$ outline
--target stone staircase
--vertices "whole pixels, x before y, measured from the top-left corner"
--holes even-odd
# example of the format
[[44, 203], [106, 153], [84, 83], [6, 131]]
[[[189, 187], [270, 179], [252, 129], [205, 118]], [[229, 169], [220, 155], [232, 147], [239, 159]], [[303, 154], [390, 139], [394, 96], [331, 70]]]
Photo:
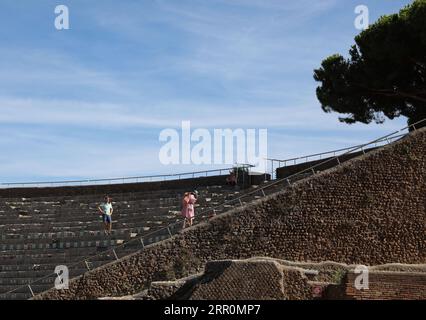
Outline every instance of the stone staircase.
[[[52, 287], [55, 279], [53, 272], [57, 265], [65, 265], [69, 267], [70, 279], [116, 259], [110, 248], [116, 248], [116, 257], [122, 257], [142, 248], [142, 243], [138, 241], [129, 241], [144, 236], [144, 246], [170, 237], [166, 227], [172, 224], [170, 231], [174, 233], [179, 232], [182, 220], [180, 213], [180, 202], [185, 189], [177, 189], [115, 193], [109, 194], [113, 200], [113, 233], [109, 236], [104, 235], [102, 222], [97, 207], [105, 194], [81, 194], [75, 195], [8, 198], [0, 198], [0, 299], [29, 299], [32, 294], [27, 284], [37, 279], [44, 278], [31, 285], [31, 289], [35, 295]], [[200, 221], [208, 217], [211, 213], [204, 213], [207, 209], [239, 196], [241, 190], [222, 186], [201, 186], [197, 188], [199, 192], [199, 200], [196, 206], [196, 220]], [[220, 213], [228, 209], [228, 205], [217, 209], [216, 213]], [[83, 261], [86, 257], [91, 257], [87, 262]]]

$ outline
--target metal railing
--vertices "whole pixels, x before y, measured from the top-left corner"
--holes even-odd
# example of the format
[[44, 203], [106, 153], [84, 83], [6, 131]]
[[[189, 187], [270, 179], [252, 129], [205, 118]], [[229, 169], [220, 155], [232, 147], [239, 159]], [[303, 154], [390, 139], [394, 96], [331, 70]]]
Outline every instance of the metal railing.
[[248, 168], [255, 167], [250, 164], [235, 164], [234, 167], [207, 170], [172, 174], [152, 175], [128, 177], [112, 178], [92, 179], [74, 180], [52, 181], [26, 182], [6, 182], [0, 183], [0, 188], [38, 187], [48, 187], [71, 186], [103, 185], [114, 184], [136, 183], [147, 182], [156, 182], [163, 181], [178, 180], [201, 177], [207, 177], [216, 174], [221, 175], [225, 172], [226, 173], [233, 169], [235, 166]]
[[[354, 150], [359, 151], [361, 150], [357, 149], [363, 145], [357, 145], [353, 146], [324, 152], [297, 157], [284, 159], [268, 158], [264, 158], [267, 162], [266, 167], [270, 169], [266, 171], [270, 172], [271, 178], [275, 178], [276, 174], [275, 169], [290, 166], [306, 163], [314, 161], [319, 161], [325, 158], [335, 157], [339, 154], [347, 151], [355, 152]], [[380, 139], [373, 144], [370, 148], [376, 148], [388, 143], [387, 139]], [[389, 138], [394, 141], [399, 139], [405, 136], [407, 134], [402, 134]]]
[[[255, 190], [246, 192], [239, 196], [233, 199], [225, 201], [221, 204], [205, 210], [197, 215], [204, 215], [210, 212], [214, 215], [221, 207], [224, 208], [232, 203], [244, 206], [242, 199], [254, 196], [260, 193], [259, 198], [267, 197], [266, 190], [284, 183], [284, 186], [292, 186], [291, 180], [299, 180], [316, 174], [315, 169], [331, 161], [336, 161], [336, 167], [346, 161], [340, 161], [339, 157], [349, 154], [357, 150], [364, 151], [367, 146], [373, 145], [381, 141], [386, 141], [389, 145], [395, 136], [405, 130], [411, 128], [415, 131], [417, 130], [416, 126], [421, 123], [426, 122], [426, 118], [422, 120], [367, 143], [357, 146], [340, 155], [335, 156], [289, 176], [283, 179], [275, 180], [255, 189]], [[136, 238], [117, 246], [115, 246], [99, 254], [93, 255], [71, 264], [70, 267], [74, 267], [80, 265], [85, 265], [88, 271], [91, 271], [89, 263], [92, 259], [100, 257], [108, 252], [116, 259], [120, 259], [117, 254], [117, 250], [133, 243], [139, 243], [139, 247], [132, 252], [136, 252], [144, 249], [147, 243], [145, 239], [152, 239], [157, 233], [160, 240], [148, 244], [153, 244], [169, 238], [173, 237], [173, 231], [176, 226], [183, 222], [175, 222], [166, 227]], [[16, 288], [5, 293], [0, 294], [0, 296], [5, 296], [26, 287], [32, 296], [36, 296], [31, 286], [41, 281], [57, 275], [53, 272], [43, 277]], [[126, 251], [125, 255], [132, 254]], [[103, 263], [108, 264], [111, 261]], [[205, 220], [212, 219], [210, 217]]]

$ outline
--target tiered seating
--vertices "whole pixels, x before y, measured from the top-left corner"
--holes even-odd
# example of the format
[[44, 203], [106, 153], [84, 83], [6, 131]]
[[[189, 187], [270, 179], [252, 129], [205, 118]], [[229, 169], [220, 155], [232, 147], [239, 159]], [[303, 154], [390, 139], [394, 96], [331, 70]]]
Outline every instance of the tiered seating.
[[[30, 289], [24, 285], [34, 280], [52, 273], [57, 265], [68, 265], [70, 272], [70, 278], [81, 274], [90, 269], [116, 259], [110, 249], [115, 246], [117, 256], [121, 257], [143, 247], [141, 241], [128, 241], [144, 235], [144, 245], [164, 239], [170, 236], [167, 226], [176, 223], [174, 227], [169, 229], [172, 234], [178, 232], [181, 225], [180, 206], [182, 195], [187, 190], [175, 189], [144, 192], [120, 193], [109, 194], [113, 199], [113, 231], [111, 236], [104, 235], [102, 222], [97, 207], [103, 198], [104, 193], [85, 195], [22, 198], [0, 198], [0, 299], [26, 299], [31, 297]], [[199, 199], [196, 211], [198, 221], [209, 215], [201, 213], [207, 209], [220, 204], [239, 195], [239, 190], [218, 186], [198, 187]], [[33, 292], [37, 293], [52, 287], [54, 283], [54, 275], [30, 285]], [[219, 207], [216, 213], [220, 213], [229, 209], [230, 205]], [[83, 260], [88, 256], [93, 256], [87, 263]], [[20, 286], [24, 287], [9, 293], [7, 292]]]

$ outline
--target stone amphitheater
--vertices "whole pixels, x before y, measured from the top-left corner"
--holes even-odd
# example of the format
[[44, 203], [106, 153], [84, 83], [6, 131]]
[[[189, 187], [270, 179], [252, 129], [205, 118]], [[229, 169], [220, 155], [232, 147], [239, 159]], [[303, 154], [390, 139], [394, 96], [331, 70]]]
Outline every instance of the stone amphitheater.
[[[330, 159], [327, 166], [310, 163], [297, 167], [298, 174], [294, 174], [295, 167], [279, 168], [275, 180], [266, 175], [245, 177], [244, 184], [234, 188], [224, 186], [225, 176], [221, 175], [169, 181], [90, 186], [0, 189], [0, 299], [11, 299], [193, 299], [426, 299], [426, 221], [425, 216], [426, 196], [426, 129], [416, 129], [400, 139], [385, 146]], [[182, 193], [195, 188], [200, 192], [197, 210], [197, 224], [182, 231], [179, 210]], [[114, 209], [113, 232], [111, 236], [104, 236], [96, 209], [105, 194], [112, 196]], [[370, 289], [357, 290], [354, 286], [356, 276], [355, 267], [360, 264], [369, 266]], [[57, 265], [67, 265], [71, 279], [68, 289], [58, 290], [53, 287], [56, 278], [55, 269]]]

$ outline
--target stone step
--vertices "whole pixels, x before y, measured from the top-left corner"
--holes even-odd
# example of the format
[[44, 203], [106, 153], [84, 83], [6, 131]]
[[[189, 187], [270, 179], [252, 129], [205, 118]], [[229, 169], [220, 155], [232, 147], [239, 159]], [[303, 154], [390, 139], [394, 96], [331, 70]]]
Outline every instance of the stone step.
[[[55, 196], [52, 200], [52, 197], [42, 197], [20, 198], [8, 198], [6, 197], [0, 198], [4, 203], [8, 202], [23, 203], [34, 201], [58, 204], [70, 202], [76, 202], [80, 201], [85, 202], [94, 202], [103, 200], [104, 194], [102, 193], [92, 193], [94, 194], [82, 195]], [[139, 200], [157, 198], [165, 198], [181, 196], [185, 192], [189, 190], [185, 189], [162, 189], [164, 190], [117, 193], [109, 193], [109, 195], [114, 201], [133, 200]], [[207, 192], [232, 193], [239, 192], [223, 186], [198, 186], [197, 191], [201, 194]]]
[[[58, 212], [46, 213], [39, 213], [17, 214], [14, 216], [10, 215], [6, 216], [0, 216], [1, 226], [20, 223], [18, 224], [29, 224], [45, 222], [58, 223], [68, 221], [70, 222], [75, 221], [88, 221], [98, 214], [97, 208], [89, 211], [83, 211], [79, 210], [77, 215], [74, 211], [66, 210], [62, 210]], [[180, 205], [166, 206], [157, 205], [159, 206], [149, 207], [128, 208], [120, 209], [114, 208], [114, 216], [128, 217], [137, 216], [146, 216], [154, 214], [160, 215], [168, 213], [172, 211], [180, 211]], [[206, 208], [224, 201], [224, 199], [221, 198], [197, 203], [196, 208]]]
[[[61, 229], [65, 230], [71, 228], [75, 228], [90, 229], [89, 226], [102, 224], [100, 215], [89, 220], [83, 221], [79, 220], [75, 221], [70, 221], [62, 222], [64, 221], [43, 223], [43, 222], [23, 224], [25, 223], [16, 224], [0, 225], [0, 232], [5, 233], [16, 233], [25, 230], [28, 232], [37, 232], [42, 231], [43, 233], [57, 229]], [[139, 224], [144, 223], [148, 225], [151, 224], [162, 224], [166, 222], [171, 222], [181, 219], [180, 211], [176, 210], [171, 212], [169, 211], [156, 215], [132, 215], [129, 217], [124, 217], [119, 214], [113, 214], [113, 225], [117, 223], [116, 228], [126, 227], [127, 229], [130, 224]], [[196, 207], [196, 213], [201, 214], [205, 211], [209, 210], [212, 207]], [[221, 211], [221, 208], [217, 209]], [[235, 205], [237, 205], [236, 201]]]

